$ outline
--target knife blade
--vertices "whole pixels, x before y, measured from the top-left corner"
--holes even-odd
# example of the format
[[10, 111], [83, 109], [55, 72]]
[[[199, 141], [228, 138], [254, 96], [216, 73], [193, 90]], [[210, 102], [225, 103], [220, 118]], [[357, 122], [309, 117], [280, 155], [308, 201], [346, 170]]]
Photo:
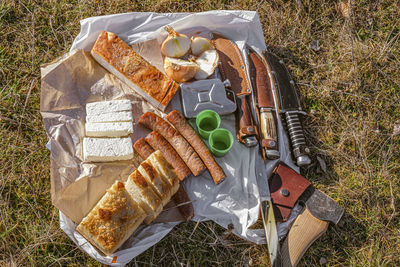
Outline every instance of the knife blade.
[[259, 130], [263, 155], [264, 159], [276, 159], [280, 157], [278, 146], [277, 131], [276, 126], [275, 105], [273, 89], [273, 84], [271, 81], [272, 75], [266, 62], [262, 54], [259, 54], [254, 50], [249, 47], [247, 47], [250, 69], [250, 75], [256, 95], [256, 102], [259, 126]]
[[256, 176], [257, 175], [260, 181], [266, 181], [263, 183], [263, 196], [260, 195], [261, 200], [260, 203], [261, 214], [266, 238], [270, 261], [272, 267], [278, 267], [282, 266], [282, 260], [280, 250], [280, 246], [275, 217], [273, 208], [271, 198], [270, 192], [268, 184], [268, 176], [266, 171], [265, 162], [257, 152], [256, 158], [255, 165]]
[[213, 34], [212, 42], [219, 55], [220, 63], [218, 67], [223, 80], [229, 80], [231, 84], [231, 89], [236, 95], [236, 100], [238, 107], [236, 114], [237, 124], [237, 137], [239, 141], [249, 147], [257, 145], [257, 136], [256, 125], [255, 123], [249, 107], [248, 98], [252, 93], [252, 88], [244, 59], [237, 45], [232, 41], [223, 37], [218, 34]]
[[309, 156], [310, 151], [306, 143], [302, 125], [299, 115], [304, 113], [301, 108], [300, 102], [296, 91], [295, 84], [283, 62], [279, 60], [276, 56], [268, 52], [264, 52], [264, 55], [271, 69], [274, 79], [274, 83], [278, 92], [279, 106], [279, 113], [284, 114], [292, 147], [293, 154], [296, 159], [298, 167], [305, 166], [311, 163], [311, 160]]

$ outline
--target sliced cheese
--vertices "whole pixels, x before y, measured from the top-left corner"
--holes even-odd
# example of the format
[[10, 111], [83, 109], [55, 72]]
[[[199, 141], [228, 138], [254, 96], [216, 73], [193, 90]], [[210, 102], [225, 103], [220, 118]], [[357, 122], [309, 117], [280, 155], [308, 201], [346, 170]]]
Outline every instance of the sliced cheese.
[[115, 122], [95, 123], [91, 123], [89, 122], [85, 124], [86, 136], [93, 137], [117, 137], [126, 136], [132, 133], [133, 133], [133, 126], [132, 122], [127, 121], [129, 122]]
[[122, 111], [130, 111], [132, 110], [132, 106], [130, 100], [112, 100], [110, 101], [104, 101], [88, 103], [86, 105], [86, 115], [89, 116], [107, 113], [110, 113]]
[[100, 162], [107, 161], [128, 160], [133, 158], [133, 147], [131, 138], [94, 138], [88, 137], [83, 139], [83, 155], [85, 161], [98, 161]]
[[87, 115], [86, 117], [86, 121], [87, 123], [104, 122], [115, 122], [132, 121], [132, 112], [130, 111], [118, 111], [120, 112], [105, 113], [101, 114]]
[[149, 183], [146, 180], [139, 171], [135, 170], [128, 178], [125, 185], [126, 189], [131, 196], [135, 199], [140, 206], [148, 215], [145, 220], [145, 223], [148, 224], [156, 218], [161, 212], [163, 208], [162, 201], [155, 191], [154, 187]]

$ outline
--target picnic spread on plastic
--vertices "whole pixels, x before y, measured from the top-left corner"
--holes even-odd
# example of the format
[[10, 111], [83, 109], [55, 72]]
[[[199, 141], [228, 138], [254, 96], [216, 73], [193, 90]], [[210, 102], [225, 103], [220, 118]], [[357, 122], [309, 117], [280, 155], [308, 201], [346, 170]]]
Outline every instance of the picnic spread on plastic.
[[[293, 160], [300, 167], [311, 163], [300, 117], [302, 111], [294, 83], [282, 61], [271, 53], [246, 43], [240, 47], [223, 33], [208, 30], [194, 31], [190, 27], [183, 33], [169, 25], [161, 25], [167, 35], [162, 41], [158, 40], [147, 49], [134, 49], [114, 32], [104, 30], [99, 32], [89, 54], [80, 55], [91, 65], [98, 64], [106, 69], [89, 75], [105, 77], [111, 81], [113, 85], [98, 82], [97, 77], [86, 95], [78, 126], [70, 126], [83, 129], [74, 140], [81, 145], [81, 150], [66, 146], [63, 150], [74, 150], [72, 157], [83, 167], [76, 182], [80, 182], [90, 188], [97, 182], [91, 178], [101, 173], [102, 177], [110, 169], [102, 183], [102, 188], [86, 198], [91, 201], [77, 214], [68, 207], [55, 203], [60, 210], [71, 217], [76, 231], [102, 254], [113, 257], [113, 264], [118, 260], [118, 251], [127, 240], [140, 234], [137, 230], [155, 223], [170, 206], [177, 208], [182, 218], [189, 220], [197, 215], [186, 184], [206, 173], [215, 188], [222, 186], [232, 175], [234, 167], [229, 168], [223, 163], [229, 156], [233, 147], [247, 151], [252, 158], [251, 172], [265, 183], [257, 185], [264, 194], [257, 199], [272, 266], [295, 266], [312, 242], [327, 229], [329, 222], [338, 223], [344, 211], [337, 203], [315, 188], [295, 170], [280, 160], [288, 137]], [[154, 65], [144, 57], [143, 52], [162, 55], [162, 64]], [[107, 98], [104, 89], [118, 87], [119, 83], [123, 89], [117, 98]], [[235, 117], [234, 130], [223, 127], [233, 113]], [[80, 204], [86, 197], [83, 191], [73, 200]], [[173, 99], [180, 104], [179, 110], [170, 107]], [[129, 89], [135, 100], [123, 96]], [[266, 166], [273, 163], [272, 174], [267, 171]], [[52, 102], [52, 111], [58, 106]], [[137, 129], [144, 132], [140, 135], [136, 134]], [[91, 100], [91, 92], [97, 96]], [[300, 203], [305, 207], [299, 210]], [[66, 130], [70, 133], [76, 130]]]

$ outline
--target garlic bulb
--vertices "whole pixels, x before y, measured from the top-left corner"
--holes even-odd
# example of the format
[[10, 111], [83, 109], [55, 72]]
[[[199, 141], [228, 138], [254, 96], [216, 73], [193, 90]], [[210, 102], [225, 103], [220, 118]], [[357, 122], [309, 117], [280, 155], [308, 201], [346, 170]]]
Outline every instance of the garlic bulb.
[[196, 62], [199, 67], [198, 71], [195, 75], [195, 79], [199, 80], [204, 79], [208, 77], [214, 72], [218, 65], [219, 59], [219, 58], [218, 54], [216, 50], [208, 50], [204, 52], [196, 59]]
[[169, 36], [163, 42], [161, 47], [161, 51], [164, 56], [177, 58], [181, 57], [187, 53], [190, 48], [191, 41], [190, 40], [186, 35], [177, 33], [178, 32], [174, 31], [172, 27], [168, 26], [167, 26], [163, 28], [168, 32]]
[[206, 38], [198, 36], [199, 37], [192, 37], [191, 40], [191, 50], [193, 55], [197, 56], [204, 52], [204, 51], [212, 49], [211, 41]]
[[164, 64], [164, 68], [167, 75], [172, 79], [177, 82], [182, 83], [187, 81], [193, 78], [197, 72], [199, 68], [199, 66], [194, 62], [187, 60], [177, 59], [175, 58], [165, 57]]

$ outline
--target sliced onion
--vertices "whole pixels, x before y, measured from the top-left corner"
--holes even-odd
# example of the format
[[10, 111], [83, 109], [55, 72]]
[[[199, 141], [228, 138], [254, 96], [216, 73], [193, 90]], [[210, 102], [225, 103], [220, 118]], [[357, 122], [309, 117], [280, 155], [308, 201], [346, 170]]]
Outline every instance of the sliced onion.
[[166, 57], [164, 60], [164, 68], [167, 75], [172, 79], [177, 82], [182, 83], [187, 81], [193, 78], [197, 72], [199, 68], [199, 66], [194, 62], [187, 60], [178, 59], [174, 58]]
[[177, 33], [172, 27], [168, 26], [167, 25], [164, 29], [170, 34], [162, 44], [161, 49], [161, 51], [164, 56], [178, 58], [183, 56], [189, 51], [191, 43], [190, 39], [186, 36], [187, 35]]
[[195, 75], [195, 79], [200, 80], [208, 78], [214, 72], [218, 65], [219, 59], [219, 58], [218, 54], [216, 50], [207, 50], [202, 53], [196, 60], [196, 62], [199, 67], [196, 74]]

